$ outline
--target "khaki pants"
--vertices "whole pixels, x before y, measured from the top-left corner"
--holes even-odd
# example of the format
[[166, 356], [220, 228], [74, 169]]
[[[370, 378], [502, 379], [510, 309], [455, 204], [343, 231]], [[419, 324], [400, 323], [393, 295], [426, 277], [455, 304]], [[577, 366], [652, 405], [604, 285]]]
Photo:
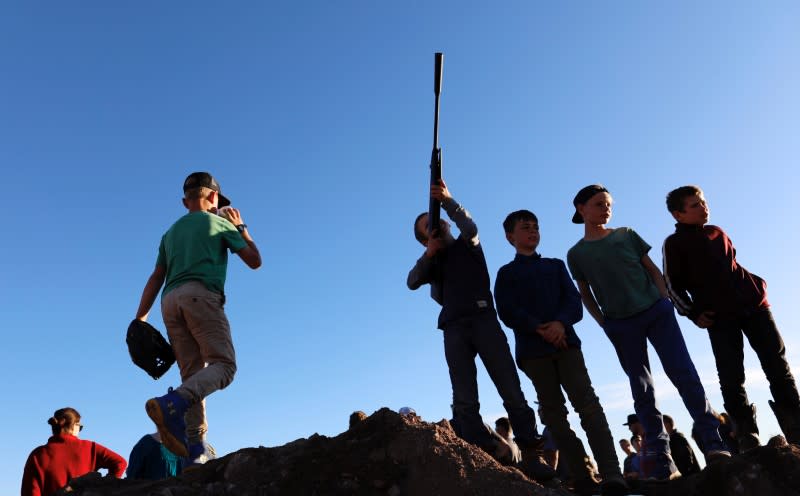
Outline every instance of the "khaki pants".
[[180, 369], [182, 384], [175, 392], [188, 399], [191, 405], [186, 414], [187, 434], [190, 443], [200, 443], [204, 438], [207, 431], [204, 398], [215, 391], [225, 388], [232, 382], [236, 369], [235, 356], [229, 324], [223, 308], [223, 296], [207, 289], [201, 282], [190, 281], [174, 289], [162, 297], [161, 308], [165, 326]]

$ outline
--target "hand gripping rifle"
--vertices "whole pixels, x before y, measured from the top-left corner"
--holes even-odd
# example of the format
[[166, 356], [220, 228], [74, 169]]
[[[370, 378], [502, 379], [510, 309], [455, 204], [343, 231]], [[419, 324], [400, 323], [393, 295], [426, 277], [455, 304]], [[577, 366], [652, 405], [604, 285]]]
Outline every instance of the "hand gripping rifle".
[[[435, 68], [434, 83], [435, 103], [433, 143], [430, 165], [430, 185], [438, 185], [442, 175], [442, 156], [438, 138], [439, 110], [443, 63], [443, 54], [438, 51], [435, 55]], [[440, 202], [434, 198], [429, 198], [428, 236], [432, 236], [433, 231], [439, 228], [440, 210]]]

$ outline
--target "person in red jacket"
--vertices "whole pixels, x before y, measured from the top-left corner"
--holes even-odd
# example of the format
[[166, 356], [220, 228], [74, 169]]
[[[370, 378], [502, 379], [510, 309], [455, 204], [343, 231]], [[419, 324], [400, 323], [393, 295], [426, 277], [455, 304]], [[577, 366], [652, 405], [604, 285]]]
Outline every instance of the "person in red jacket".
[[28, 457], [24, 470], [21, 489], [21, 496], [50, 496], [68, 484], [70, 480], [102, 468], [106, 469], [117, 478], [121, 478], [128, 463], [118, 454], [93, 441], [82, 440], [77, 437], [83, 427], [80, 414], [73, 408], [68, 407], [57, 410], [47, 422], [51, 426], [53, 434], [45, 445], [37, 447]]

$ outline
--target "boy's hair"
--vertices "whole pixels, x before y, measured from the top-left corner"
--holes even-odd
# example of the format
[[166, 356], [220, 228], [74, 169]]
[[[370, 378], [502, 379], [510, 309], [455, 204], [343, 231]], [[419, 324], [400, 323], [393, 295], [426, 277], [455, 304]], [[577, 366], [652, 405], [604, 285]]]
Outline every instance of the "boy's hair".
[[427, 232], [422, 233], [417, 229], [417, 225], [419, 221], [423, 216], [428, 214], [428, 212], [423, 212], [416, 217], [413, 225], [415, 238], [421, 243], [425, 243], [428, 239]]
[[691, 185], [687, 185], [675, 189], [669, 192], [666, 198], [666, 202], [667, 208], [670, 213], [677, 211], [684, 212], [684, 207], [685, 199], [698, 194], [702, 194], [702, 190], [697, 186]]
[[518, 222], [528, 221], [532, 221], [538, 223], [538, 219], [534, 213], [528, 210], [522, 210], [514, 211], [507, 216], [503, 223], [503, 228], [506, 233], [512, 233], [515, 227]]
[[509, 419], [506, 417], [499, 417], [495, 422], [495, 426], [497, 427], [501, 427], [510, 432], [511, 430], [511, 425]]
[[189, 189], [184, 192], [184, 198], [188, 200], [193, 200], [201, 198], [205, 198], [213, 190], [209, 188], [203, 186], [195, 188]]
[[665, 425], [669, 423], [670, 427], [674, 427], [674, 421], [672, 417], [668, 415], [663, 415], [662, 418], [662, 420]]

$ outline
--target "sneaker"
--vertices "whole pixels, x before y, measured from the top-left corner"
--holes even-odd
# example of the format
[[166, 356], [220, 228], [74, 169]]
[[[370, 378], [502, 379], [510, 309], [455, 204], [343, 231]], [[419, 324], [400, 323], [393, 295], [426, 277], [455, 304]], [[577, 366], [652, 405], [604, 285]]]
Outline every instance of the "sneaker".
[[216, 459], [216, 452], [212, 445], [211, 445], [206, 441], [201, 441], [203, 442], [189, 444], [188, 449], [189, 454], [186, 460], [184, 470], [189, 470], [200, 466], [211, 460]]
[[615, 475], [604, 478], [600, 486], [600, 494], [603, 496], [624, 496], [630, 494], [630, 488], [621, 474], [615, 474]]
[[731, 453], [727, 450], [710, 450], [705, 453], [706, 462], [708, 465], [726, 460], [731, 458]]
[[682, 475], [675, 465], [671, 456], [667, 454], [657, 454], [655, 455], [646, 455], [645, 459], [649, 458], [649, 460], [643, 460], [641, 461], [647, 465], [646, 479], [653, 481], [666, 481], [673, 480], [680, 477]]
[[162, 442], [167, 449], [178, 456], [185, 457], [189, 455], [185, 431], [186, 427], [184, 416], [189, 405], [188, 401], [183, 398], [170, 387], [168, 393], [163, 396], [151, 399], [146, 402], [146, 410], [148, 415], [155, 424], [161, 437]]

